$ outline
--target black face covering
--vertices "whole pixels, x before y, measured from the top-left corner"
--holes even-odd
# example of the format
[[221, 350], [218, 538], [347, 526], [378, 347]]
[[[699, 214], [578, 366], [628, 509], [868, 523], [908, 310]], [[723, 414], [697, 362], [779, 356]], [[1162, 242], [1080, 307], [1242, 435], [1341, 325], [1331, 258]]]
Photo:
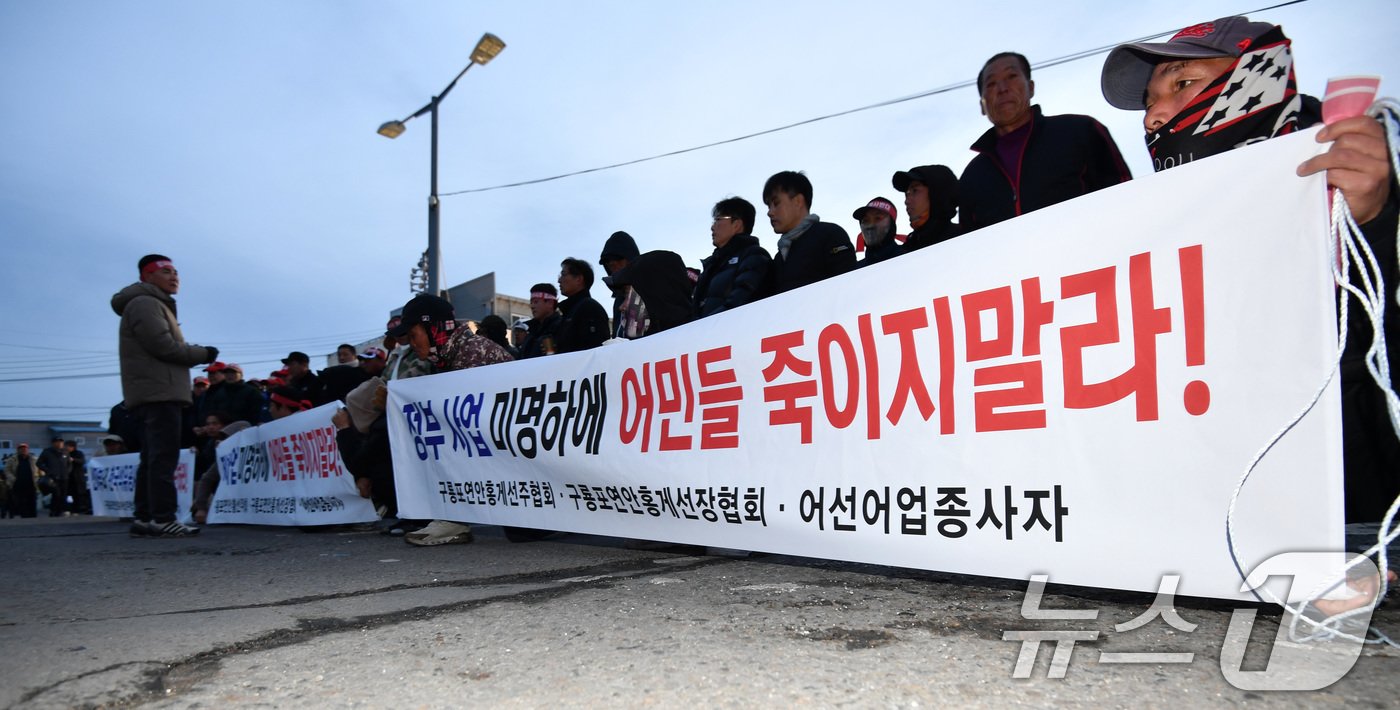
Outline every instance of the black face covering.
[[1155, 172], [1298, 130], [1303, 98], [1297, 93], [1289, 39], [1276, 27], [1252, 41], [1250, 48], [1216, 79], [1184, 110], [1146, 138]]

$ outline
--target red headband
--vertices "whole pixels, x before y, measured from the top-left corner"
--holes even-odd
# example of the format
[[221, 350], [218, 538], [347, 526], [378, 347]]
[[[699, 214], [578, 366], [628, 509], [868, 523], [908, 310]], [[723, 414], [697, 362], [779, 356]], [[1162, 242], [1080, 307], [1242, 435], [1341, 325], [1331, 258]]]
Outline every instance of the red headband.
[[144, 276], [155, 272], [165, 268], [173, 268], [173, 263], [168, 260], [157, 260], [149, 263], [141, 269], [141, 274]]
[[295, 400], [273, 392], [270, 397], [270, 401], [277, 403], [294, 410], [299, 411], [304, 411], [311, 408], [311, 402], [307, 400]]
[[542, 291], [537, 292], [532, 292], [530, 295], [530, 299], [539, 298], [543, 300], [557, 301], [557, 295]]

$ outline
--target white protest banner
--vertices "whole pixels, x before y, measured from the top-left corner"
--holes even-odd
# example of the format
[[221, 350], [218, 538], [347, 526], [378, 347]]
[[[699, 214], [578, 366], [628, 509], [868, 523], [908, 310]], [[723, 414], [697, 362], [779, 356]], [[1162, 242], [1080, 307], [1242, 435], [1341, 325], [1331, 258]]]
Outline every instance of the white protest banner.
[[298, 526], [368, 522], [378, 519], [372, 502], [359, 496], [352, 476], [345, 468], [336, 445], [335, 430], [331, 418], [340, 405], [333, 403], [237, 432], [219, 445], [217, 455], [221, 481], [212, 502], [208, 522]]
[[[93, 457], [87, 461], [87, 483], [91, 496], [94, 516], [134, 517], [134, 501], [135, 479], [141, 456], [137, 453]], [[194, 469], [195, 454], [187, 449], [182, 449], [179, 454], [177, 467], [174, 475], [177, 495], [177, 516], [180, 521], [187, 524], [192, 522], [190, 515], [193, 501]]]
[[[867, 268], [649, 337], [588, 351], [392, 382], [389, 414], [400, 511], [405, 516], [577, 531], [1022, 579], [1043, 572], [1059, 583], [1155, 592], [1164, 573], [1180, 574], [1179, 594], [1246, 599], [1226, 544], [1225, 519], [1236, 482], [1255, 453], [1314, 397], [1337, 354], [1323, 180], [1296, 177], [1295, 167], [1319, 149], [1309, 132], [1267, 142], [1139, 179]], [[1343, 548], [1339, 391], [1334, 381], [1322, 400], [1262, 461], [1237, 505], [1236, 538], [1244, 570], [1282, 551]]]

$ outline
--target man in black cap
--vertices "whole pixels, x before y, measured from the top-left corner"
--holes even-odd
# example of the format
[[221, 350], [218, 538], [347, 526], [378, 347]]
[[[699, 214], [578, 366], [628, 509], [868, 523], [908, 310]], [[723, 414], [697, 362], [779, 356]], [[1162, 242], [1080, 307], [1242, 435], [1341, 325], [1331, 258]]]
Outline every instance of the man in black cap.
[[[1290, 42], [1279, 26], [1235, 16], [1187, 27], [1164, 43], [1131, 43], [1115, 48], [1106, 59], [1101, 78], [1102, 92], [1110, 104], [1123, 109], [1144, 111], [1144, 130], [1155, 170], [1159, 171], [1316, 125], [1322, 120], [1320, 102], [1297, 91]], [[1299, 176], [1326, 171], [1327, 184], [1341, 191], [1378, 262], [1386, 288], [1385, 335], [1391, 372], [1400, 366], [1400, 311], [1393, 294], [1400, 277], [1396, 253], [1397, 197], [1391, 186], [1395, 181], [1384, 133], [1378, 121], [1364, 115], [1336, 122], [1318, 132], [1317, 141], [1334, 143], [1328, 151], [1299, 165]], [[1348, 308], [1347, 339], [1340, 362], [1346, 521], [1353, 522], [1379, 521], [1400, 491], [1400, 447], [1390, 421], [1386, 399], [1369, 375], [1365, 358], [1374, 334], [1370, 319], [1357, 303]], [[1361, 278], [1353, 265], [1352, 282]]]
[[892, 180], [893, 187], [904, 195], [904, 203], [912, 230], [904, 242], [904, 251], [912, 251], [945, 241], [962, 233], [960, 226], [952, 221], [959, 208], [959, 182], [951, 169], [943, 165], [925, 165], [894, 173]]
[[968, 232], [1132, 179], [1130, 172], [1107, 128], [1091, 117], [1079, 115], [1044, 116], [1039, 106], [1031, 104], [1035, 88], [1028, 59], [1016, 52], [1002, 52], [990, 58], [979, 73], [977, 83], [982, 114], [994, 125], [971, 146], [978, 153], [963, 171], [960, 181], [960, 225]]
[[[418, 294], [402, 308], [402, 321], [388, 333], [394, 337], [407, 336], [410, 344], [419, 358], [431, 363], [435, 373], [452, 371], [511, 361], [512, 357], [498, 344], [484, 337], [473, 334], [469, 328], [457, 326], [454, 307], [445, 299], [427, 294]], [[425, 527], [405, 535], [406, 542], [418, 546], [469, 543], [474, 539], [470, 526], [463, 522], [434, 520]]]
[[140, 462], [135, 476], [134, 521], [129, 532], [136, 537], [182, 537], [199, 533], [199, 529], [181, 524], [177, 519], [178, 505], [174, 475], [177, 467], [181, 438], [181, 409], [192, 402], [188, 370], [195, 365], [215, 362], [218, 348], [185, 344], [176, 315], [174, 296], [179, 290], [179, 274], [168, 257], [151, 253], [138, 261], [140, 280], [113, 295], [110, 305], [120, 317], [119, 357], [124, 404], [140, 423]]
[[281, 360], [287, 371], [286, 384], [299, 392], [299, 398], [314, 401], [319, 398], [320, 382], [316, 374], [311, 371], [309, 364], [309, 357], [306, 353], [298, 351], [291, 351], [287, 357]]
[[859, 222], [865, 257], [856, 266], [860, 268], [892, 258], [903, 252], [896, 236], [897, 210], [891, 201], [883, 197], [876, 197], [864, 206], [856, 209], [851, 216]]

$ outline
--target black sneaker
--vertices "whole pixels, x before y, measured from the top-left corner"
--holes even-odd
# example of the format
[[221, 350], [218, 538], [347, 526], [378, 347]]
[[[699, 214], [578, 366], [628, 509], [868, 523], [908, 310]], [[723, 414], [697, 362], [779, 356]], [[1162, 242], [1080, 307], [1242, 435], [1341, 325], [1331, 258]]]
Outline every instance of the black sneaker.
[[185, 525], [177, 521], [172, 521], [165, 523], [157, 523], [153, 522], [148, 524], [149, 536], [163, 538], [174, 538], [195, 536], [199, 534], [200, 528]]
[[133, 519], [129, 529], [130, 536], [134, 538], [145, 537], [149, 537], [155, 534], [155, 527], [153, 523], [149, 521], [135, 520]]

